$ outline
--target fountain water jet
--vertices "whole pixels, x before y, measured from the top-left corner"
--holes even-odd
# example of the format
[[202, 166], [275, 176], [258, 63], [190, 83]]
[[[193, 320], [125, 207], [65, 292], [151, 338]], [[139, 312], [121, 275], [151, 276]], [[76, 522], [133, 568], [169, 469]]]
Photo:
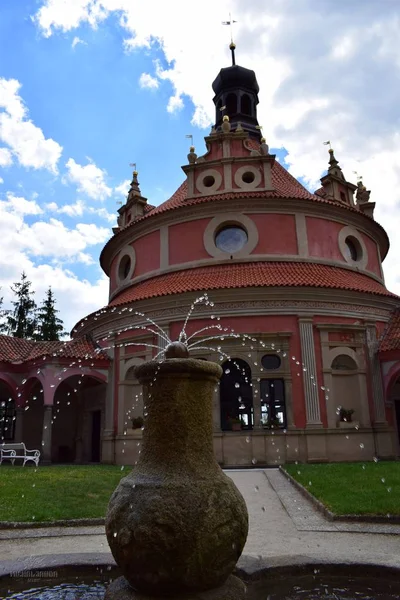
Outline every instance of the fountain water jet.
[[188, 358], [187, 346], [181, 342], [174, 342], [167, 347], [164, 362], [151, 361], [136, 367], [136, 377], [144, 386], [148, 414], [144, 430], [141, 455], [136, 466], [128, 476], [122, 480], [111, 498], [106, 519], [106, 534], [112, 553], [125, 576], [110, 584], [105, 599], [127, 599], [155, 596], [188, 598], [239, 599], [245, 596], [245, 585], [231, 574], [242, 552], [248, 534], [248, 514], [244, 500], [231, 479], [222, 472], [214, 457], [212, 435], [212, 396], [214, 387], [223, 373], [221, 367], [214, 363]]

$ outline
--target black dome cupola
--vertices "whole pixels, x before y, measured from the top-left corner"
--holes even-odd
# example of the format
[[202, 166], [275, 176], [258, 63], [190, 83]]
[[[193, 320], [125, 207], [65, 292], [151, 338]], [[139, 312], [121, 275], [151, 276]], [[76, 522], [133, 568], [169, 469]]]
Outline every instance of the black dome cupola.
[[230, 122], [234, 127], [240, 122], [244, 130], [249, 132], [253, 136], [260, 138], [260, 130], [258, 129], [257, 112], [258, 96], [259, 88], [254, 71], [235, 64], [234, 57], [234, 48], [231, 47], [233, 59], [232, 67], [222, 68], [212, 85], [213, 90], [215, 94], [213, 101], [216, 107], [216, 120], [215, 125], [217, 130], [220, 129], [224, 115], [228, 115]]

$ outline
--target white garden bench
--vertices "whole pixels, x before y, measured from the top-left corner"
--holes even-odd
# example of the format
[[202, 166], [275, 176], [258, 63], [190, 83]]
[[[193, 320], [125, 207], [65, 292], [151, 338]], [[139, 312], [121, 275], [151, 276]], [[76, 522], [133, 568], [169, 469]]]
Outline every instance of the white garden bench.
[[4, 460], [11, 460], [12, 464], [14, 465], [15, 460], [22, 459], [23, 461], [23, 465], [24, 467], [27, 461], [33, 461], [37, 467], [39, 462], [40, 456], [40, 450], [28, 450], [23, 442], [19, 442], [17, 443], [5, 443], [0, 445], [0, 466]]

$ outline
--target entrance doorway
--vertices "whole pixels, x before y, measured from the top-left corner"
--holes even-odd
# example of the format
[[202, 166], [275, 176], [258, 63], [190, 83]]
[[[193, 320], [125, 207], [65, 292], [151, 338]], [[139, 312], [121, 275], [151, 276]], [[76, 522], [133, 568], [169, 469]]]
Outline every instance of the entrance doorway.
[[92, 425], [91, 448], [91, 462], [100, 462], [100, 446], [101, 424], [101, 410], [97, 410], [92, 412]]

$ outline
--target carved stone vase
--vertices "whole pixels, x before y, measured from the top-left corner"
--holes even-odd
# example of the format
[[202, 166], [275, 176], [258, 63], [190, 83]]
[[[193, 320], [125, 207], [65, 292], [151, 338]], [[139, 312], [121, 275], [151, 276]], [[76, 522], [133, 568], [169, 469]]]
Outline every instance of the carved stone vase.
[[[120, 578], [108, 588], [106, 598], [121, 598], [155, 596], [243, 598], [243, 585], [241, 581], [231, 575], [245, 544], [248, 531], [248, 514], [244, 499], [230, 478], [224, 474], [215, 459], [213, 449], [212, 401], [214, 388], [222, 374], [219, 364], [188, 358], [170, 358], [161, 363], [151, 361], [136, 368], [136, 376], [143, 385], [147, 415], [145, 422], [140, 459], [130, 474], [121, 481], [111, 498], [106, 519], [106, 534], [113, 555], [126, 579]], [[214, 588], [216, 593], [203, 593]]]

